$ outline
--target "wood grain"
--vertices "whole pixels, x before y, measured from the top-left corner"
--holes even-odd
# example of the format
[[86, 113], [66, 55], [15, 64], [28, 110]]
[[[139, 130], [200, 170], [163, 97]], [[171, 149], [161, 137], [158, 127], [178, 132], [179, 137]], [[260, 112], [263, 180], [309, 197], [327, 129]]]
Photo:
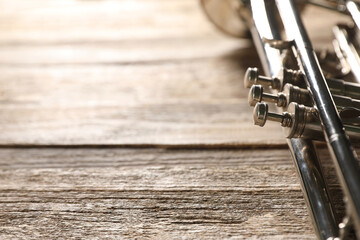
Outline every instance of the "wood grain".
[[217, 35], [207, 21], [201, 12], [200, 7], [197, 1], [189, 0], [174, 0], [170, 1], [148, 0], [118, 0], [96, 1], [84, 1], [66, 0], [60, 1], [52, 0], [48, 1], [36, 0], [16, 0], [12, 1], [2, 0], [0, 2], [1, 15], [0, 28], [0, 42], [9, 43], [54, 42], [78, 42], [83, 43], [89, 41], [108, 41], [115, 42], [121, 40], [154, 39], [152, 38], [162, 39], [184, 37], [202, 36], [206, 35], [211, 36]]
[[[20, 5], [20, 1], [2, 1], [0, 32], [0, 59], [1, 83], [0, 116], [1, 128], [0, 145], [36, 144], [40, 145], [99, 144], [171, 144], [175, 145], [208, 144], [254, 145], [263, 146], [269, 144], [286, 145], [278, 124], [267, 124], [266, 130], [252, 125], [252, 109], [246, 104], [247, 90], [242, 87], [242, 79], [247, 66], [260, 66], [254, 48], [249, 45], [249, 41], [229, 39], [215, 32], [203, 15], [196, 1], [173, 1], [169, 2], [140, 0], [134, 1], [49, 1], [45, 2], [33, 0]], [[316, 15], [310, 8], [309, 15]], [[326, 30], [322, 27], [319, 36]]]
[[219, 239], [228, 238], [241, 239], [256, 236], [260, 238], [282, 238], [285, 234], [287, 239], [313, 239], [314, 235], [294, 169], [287, 150], [254, 151], [250, 150], [200, 150], [132, 149], [37, 149], [9, 149], [0, 149], [1, 176], [0, 181], [0, 237], [5, 238], [82, 238], [140, 238], [173, 239], [184, 238]]
[[[147, 65], [119, 67], [113, 66], [104, 66], [100, 68], [78, 67], [20, 68], [5, 68], [0, 82], [3, 83], [0, 113], [1, 131], [0, 144], [128, 144], [132, 143], [183, 144], [224, 144], [228, 143], [241, 144], [286, 144], [277, 124], [269, 124], [267, 131], [273, 138], [262, 135], [264, 129], [252, 125], [252, 110], [247, 103], [247, 93], [238, 77], [244, 71], [224, 66], [216, 68], [223, 60], [204, 60], [189, 63], [165, 64], [159, 66]], [[250, 133], [254, 133], [252, 138], [246, 138]]]
[[[233, 40], [216, 33], [203, 15], [195, 1], [174, 1], [164, 4], [154, 1], [141, 1], [110, 1], [98, 2], [50, 1], [44, 4], [38, 0], [27, 3], [17, 12], [18, 3], [1, 2], [7, 6], [0, 14], [5, 23], [0, 26], [0, 32], [11, 30], [10, 34], [0, 34], [0, 70], [3, 76], [0, 81], [2, 86], [0, 103], [1, 145], [22, 145], [27, 144], [50, 145], [89, 144], [180, 144], [184, 145], [199, 144], [263, 145], [267, 144], [286, 145], [277, 124], [269, 124], [268, 131], [272, 138], [263, 137], [263, 129], [252, 126], [252, 109], [246, 104], [247, 90], [242, 87], [243, 71], [250, 65], [259, 65], [255, 52], [247, 40]], [[90, 17], [87, 21], [77, 14], [80, 10]], [[96, 30], [110, 31], [116, 35], [103, 34]], [[159, 17], [155, 23], [144, 19]], [[76, 37], [73, 33], [81, 33], [81, 38]], [[191, 20], [191, 27], [184, 27]], [[140, 34], [136, 37], [127, 33]], [[120, 37], [115, 32], [124, 33]], [[254, 137], [247, 138], [252, 132]], [[70, 24], [70, 20], [79, 24]], [[239, 61], [247, 58], [247, 62]], [[41, 10], [35, 7], [41, 5]]]
[[[109, 0], [103, 1], [47, 0], [0, 0], [0, 239], [270, 239], [314, 239], [315, 237], [293, 165], [278, 124], [270, 124], [263, 128], [252, 126], [252, 109], [247, 104], [247, 90], [242, 87], [242, 78], [247, 67], [260, 65], [250, 40], [230, 39], [216, 32], [201, 12], [198, 2], [193, 0]], [[322, 24], [312, 24], [310, 16], [322, 22], [323, 16], [311, 7], [305, 11], [305, 23], [310, 26], [317, 47], [328, 46], [330, 29]], [[342, 205], [338, 183], [326, 152], [320, 152], [337, 206]], [[339, 19], [337, 15], [330, 15], [328, 24]]]
[[[182, 237], [192, 239], [217, 239], [221, 238], [240, 239], [254, 238], [269, 239], [315, 239], [294, 167], [287, 150], [269, 149], [265, 151], [214, 149], [185, 149], [141, 148], [137, 149], [101, 148], [28, 148], [0, 148], [0, 238], [62, 238], [104, 238], [119, 239], [148, 238], [165, 239]], [[341, 192], [327, 151], [319, 151], [335, 204], [340, 209], [339, 216], [344, 214]]]

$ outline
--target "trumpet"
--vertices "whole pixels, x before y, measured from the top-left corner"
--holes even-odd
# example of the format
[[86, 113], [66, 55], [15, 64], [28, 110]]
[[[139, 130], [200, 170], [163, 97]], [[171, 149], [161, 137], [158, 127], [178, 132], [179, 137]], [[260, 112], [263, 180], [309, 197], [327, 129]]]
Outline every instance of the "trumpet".
[[[268, 120], [280, 123], [279, 129], [282, 128], [294, 161], [317, 237], [330, 240], [355, 238], [360, 239], [360, 169], [357, 156], [351, 144], [360, 142], [360, 2], [341, 0], [223, 0], [201, 0], [201, 6], [211, 22], [225, 33], [240, 38], [251, 37], [258, 53], [265, 75], [261, 76], [257, 68], [248, 68], [244, 78], [244, 86], [250, 88], [248, 100], [250, 106], [254, 107], [253, 117], [255, 125], [263, 127]], [[314, 49], [301, 18], [301, 13], [309, 4], [349, 16], [351, 20], [348, 25], [340, 24], [333, 27], [334, 38], [332, 42], [334, 51], [324, 56]], [[324, 141], [329, 149], [344, 196], [346, 212], [345, 217], [339, 222], [336, 218], [336, 210], [332, 202], [316, 151], [316, 146], [313, 141]]]

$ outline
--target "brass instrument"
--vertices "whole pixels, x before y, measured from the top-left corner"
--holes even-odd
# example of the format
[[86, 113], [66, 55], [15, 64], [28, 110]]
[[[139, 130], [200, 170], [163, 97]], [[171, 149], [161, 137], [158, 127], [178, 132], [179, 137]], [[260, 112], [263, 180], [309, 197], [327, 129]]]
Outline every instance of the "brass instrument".
[[[255, 125], [264, 126], [268, 120], [279, 122], [283, 129], [300, 178], [303, 192], [319, 239], [339, 239], [360, 238], [360, 169], [356, 153], [351, 145], [360, 141], [360, 1], [312, 0], [201, 0], [201, 4], [209, 19], [222, 31], [233, 36], [243, 38], [251, 35], [259, 56], [266, 76], [261, 76], [256, 68], [248, 68], [244, 78], [244, 86], [250, 88], [249, 97], [249, 105], [254, 107], [253, 117]], [[348, 25], [340, 24], [332, 28], [335, 38], [333, 42], [334, 50], [329, 56], [320, 58], [318, 53], [313, 48], [300, 16], [302, 9], [308, 5], [314, 5], [349, 16], [352, 20]], [[346, 215], [339, 224], [336, 218], [336, 210], [332, 203], [313, 140], [325, 141], [331, 155], [345, 198]], [[277, 112], [269, 111], [270, 105], [276, 106]], [[349, 79], [354, 82], [345, 81], [340, 79]]]

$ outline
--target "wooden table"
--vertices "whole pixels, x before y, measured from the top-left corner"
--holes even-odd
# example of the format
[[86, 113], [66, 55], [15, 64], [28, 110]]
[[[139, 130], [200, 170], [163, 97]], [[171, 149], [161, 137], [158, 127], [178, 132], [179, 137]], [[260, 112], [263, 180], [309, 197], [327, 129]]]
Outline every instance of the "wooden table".
[[[252, 125], [252, 110], [247, 103], [247, 89], [243, 89], [242, 78], [247, 66], [260, 66], [251, 40], [232, 39], [218, 33], [204, 17], [196, 0], [116, 0], [103, 1], [47, 0], [0, 0], [0, 239], [255, 239], [315, 239], [314, 233], [293, 164], [278, 124], [268, 124], [264, 129]], [[331, 31], [322, 24], [323, 16], [310, 8], [306, 14], [320, 23], [311, 25], [318, 45], [330, 40]], [[338, 21], [336, 15], [329, 20]]]

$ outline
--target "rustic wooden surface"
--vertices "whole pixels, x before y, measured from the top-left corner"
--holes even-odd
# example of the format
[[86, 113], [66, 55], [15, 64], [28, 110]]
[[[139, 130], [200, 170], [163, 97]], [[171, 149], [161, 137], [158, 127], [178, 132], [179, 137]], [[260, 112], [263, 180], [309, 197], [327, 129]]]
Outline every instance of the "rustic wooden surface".
[[[245, 238], [282, 239], [314, 239], [315, 236], [290, 156], [278, 125], [270, 124], [264, 129], [252, 125], [252, 110], [247, 104], [247, 90], [242, 87], [242, 77], [247, 66], [260, 66], [251, 41], [227, 38], [216, 32], [202, 14], [196, 0], [138, 0], [96, 1], [55, 0], [51, 1], [29, 0], [0, 0], [0, 239], [201, 239], [241, 239]], [[311, 29], [318, 34], [313, 36], [317, 46], [324, 46], [331, 33], [328, 26], [313, 24]], [[314, 16], [319, 23], [322, 15], [310, 8], [305, 16]], [[331, 179], [333, 174], [332, 166], [326, 165]], [[327, 153], [322, 152], [325, 163], [328, 157]], [[336, 182], [332, 182], [333, 189], [338, 189]]]

